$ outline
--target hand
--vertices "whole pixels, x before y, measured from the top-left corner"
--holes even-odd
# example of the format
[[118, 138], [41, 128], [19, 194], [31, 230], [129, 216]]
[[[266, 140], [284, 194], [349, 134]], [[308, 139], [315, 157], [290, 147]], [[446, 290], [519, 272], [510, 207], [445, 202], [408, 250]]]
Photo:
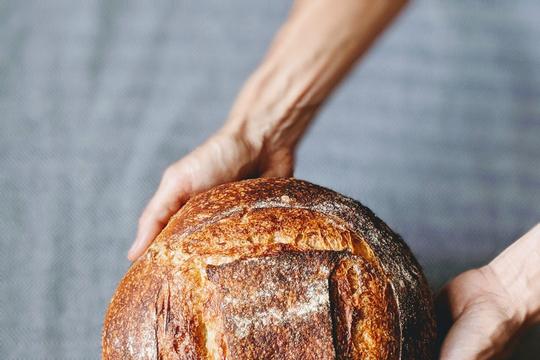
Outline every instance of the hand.
[[293, 163], [294, 147], [276, 147], [268, 145], [261, 139], [254, 138], [255, 134], [247, 134], [241, 131], [233, 130], [229, 127], [221, 130], [192, 152], [169, 167], [164, 173], [158, 189], [155, 194], [149, 202], [140, 218], [136, 239], [128, 253], [128, 258], [133, 261], [143, 254], [146, 249], [165, 226], [169, 220], [191, 196], [223, 183], [253, 177], [287, 177], [293, 174]]
[[[508, 351], [512, 338], [524, 324], [524, 317], [512, 296], [506, 290], [489, 265], [482, 268], [468, 271], [453, 279], [443, 290], [437, 300], [439, 323], [443, 326], [454, 321], [443, 343], [441, 350], [441, 360], [491, 359], [504, 356]], [[451, 319], [444, 319], [445, 315], [451, 317]]]
[[454, 279], [442, 290], [437, 300], [437, 310], [440, 335], [444, 335], [447, 329], [450, 328], [441, 348], [441, 359], [446, 360], [491, 359], [504, 357], [508, 352], [514, 339], [521, 331], [532, 325], [540, 323], [540, 224], [533, 228], [501, 253], [486, 266], [465, 272]]

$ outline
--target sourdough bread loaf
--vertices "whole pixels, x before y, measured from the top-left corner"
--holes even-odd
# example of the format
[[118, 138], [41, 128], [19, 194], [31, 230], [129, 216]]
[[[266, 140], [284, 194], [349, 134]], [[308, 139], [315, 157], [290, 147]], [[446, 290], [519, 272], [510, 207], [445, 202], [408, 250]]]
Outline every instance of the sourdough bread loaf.
[[105, 319], [102, 341], [102, 359], [429, 359], [433, 357], [434, 325], [431, 295], [421, 269], [405, 243], [368, 209], [357, 202], [330, 190], [300, 180], [274, 178], [249, 180], [222, 185], [192, 198], [172, 219], [144, 255], [134, 263], [120, 283], [110, 303]]

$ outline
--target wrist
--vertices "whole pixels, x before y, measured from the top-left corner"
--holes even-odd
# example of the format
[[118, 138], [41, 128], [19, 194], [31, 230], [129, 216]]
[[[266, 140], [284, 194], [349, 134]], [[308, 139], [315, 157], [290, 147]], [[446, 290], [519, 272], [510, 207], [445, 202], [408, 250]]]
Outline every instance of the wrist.
[[250, 120], [250, 118], [236, 118], [227, 120], [218, 134], [232, 138], [237, 143], [241, 143], [248, 151], [251, 159], [259, 164], [259, 167], [265, 167], [269, 159], [279, 162], [281, 159], [293, 162], [294, 155], [298, 141], [302, 134], [295, 135], [289, 132], [280, 130], [278, 126], [265, 130], [257, 127], [257, 121]]
[[293, 153], [297, 145], [315, 114], [319, 104], [315, 106], [307, 106], [297, 101], [298, 95], [301, 91], [288, 76], [284, 65], [280, 63], [280, 59], [271, 59], [261, 66], [247, 82], [236, 101], [222, 130], [246, 140], [258, 154], [270, 154], [283, 151]]
[[262, 152], [262, 141], [259, 133], [254, 131], [250, 127], [246, 127], [244, 122], [226, 120], [221, 129], [217, 132], [215, 136], [226, 137], [242, 148], [249, 159], [249, 162], [257, 162]]

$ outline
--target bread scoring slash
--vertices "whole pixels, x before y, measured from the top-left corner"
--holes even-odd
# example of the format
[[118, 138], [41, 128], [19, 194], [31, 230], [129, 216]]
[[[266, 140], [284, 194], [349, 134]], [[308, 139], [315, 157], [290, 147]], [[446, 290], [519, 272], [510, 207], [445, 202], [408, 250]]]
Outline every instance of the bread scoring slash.
[[102, 338], [102, 359], [414, 359], [433, 359], [435, 330], [431, 295], [421, 268], [402, 239], [368, 209], [352, 199], [308, 182], [294, 179], [273, 178], [248, 180], [222, 185], [192, 198], [172, 219], [145, 254], [133, 264], [118, 286], [107, 311]]

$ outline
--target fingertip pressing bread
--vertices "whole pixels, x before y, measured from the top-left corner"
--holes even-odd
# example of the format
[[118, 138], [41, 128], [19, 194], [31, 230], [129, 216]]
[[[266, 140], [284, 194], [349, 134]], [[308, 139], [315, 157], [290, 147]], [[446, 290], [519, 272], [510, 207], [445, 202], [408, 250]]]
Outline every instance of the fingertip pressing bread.
[[432, 358], [435, 333], [431, 295], [420, 267], [403, 241], [369, 210], [355, 201], [327, 189], [300, 180], [275, 178], [249, 180], [222, 185], [192, 198], [172, 219], [146, 253], [132, 265], [115, 292], [105, 318], [102, 341], [102, 359], [428, 359]]

